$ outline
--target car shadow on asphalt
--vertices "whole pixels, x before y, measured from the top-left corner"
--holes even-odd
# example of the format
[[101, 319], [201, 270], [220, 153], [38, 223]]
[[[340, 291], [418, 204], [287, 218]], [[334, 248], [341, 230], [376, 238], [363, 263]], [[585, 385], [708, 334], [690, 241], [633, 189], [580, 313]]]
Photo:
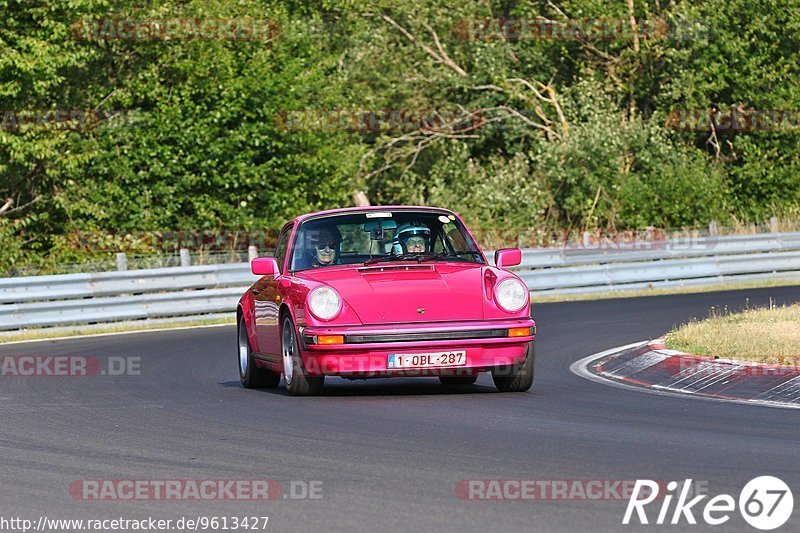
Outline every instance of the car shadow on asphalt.
[[[493, 385], [478, 382], [472, 385], [450, 386], [443, 385], [435, 378], [413, 378], [409, 379], [397, 378], [383, 379], [379, 378], [353, 381], [339, 378], [328, 378], [320, 396], [325, 397], [385, 396], [457, 395], [499, 393]], [[275, 389], [258, 389], [257, 392], [283, 396], [289, 395], [282, 381], [280, 386]], [[219, 383], [222, 387], [231, 388], [242, 388], [240, 381], [228, 381]]]

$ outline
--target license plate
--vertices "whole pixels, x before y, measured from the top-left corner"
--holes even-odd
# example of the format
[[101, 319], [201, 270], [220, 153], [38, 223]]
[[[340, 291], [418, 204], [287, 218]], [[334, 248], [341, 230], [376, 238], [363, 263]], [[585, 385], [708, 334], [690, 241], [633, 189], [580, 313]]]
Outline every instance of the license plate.
[[406, 368], [450, 367], [457, 366], [464, 366], [466, 363], [466, 350], [456, 350], [452, 351], [418, 354], [389, 354], [387, 366], [389, 369]]

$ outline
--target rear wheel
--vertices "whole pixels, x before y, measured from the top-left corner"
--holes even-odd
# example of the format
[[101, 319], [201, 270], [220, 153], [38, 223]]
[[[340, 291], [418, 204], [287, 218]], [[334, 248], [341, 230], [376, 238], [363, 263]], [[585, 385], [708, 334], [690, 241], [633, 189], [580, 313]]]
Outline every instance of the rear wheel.
[[283, 320], [281, 330], [281, 340], [284, 375], [287, 390], [291, 396], [318, 395], [324, 384], [324, 376], [309, 376], [303, 365], [298, 346], [294, 325], [288, 314]]
[[439, 378], [440, 382], [444, 385], [451, 386], [462, 386], [471, 385], [475, 383], [477, 379], [477, 376], [440, 376]]
[[535, 342], [531, 341], [528, 347], [527, 355], [525, 360], [522, 364], [516, 365], [507, 365], [496, 368], [492, 370], [492, 374], [493, 380], [498, 390], [502, 392], [524, 392], [531, 388], [534, 379], [535, 371]]
[[239, 319], [238, 332], [238, 352], [240, 380], [243, 386], [248, 389], [259, 388], [276, 388], [280, 381], [280, 374], [263, 368], [260, 368], [256, 365], [253, 353], [250, 347], [249, 340], [244, 318]]

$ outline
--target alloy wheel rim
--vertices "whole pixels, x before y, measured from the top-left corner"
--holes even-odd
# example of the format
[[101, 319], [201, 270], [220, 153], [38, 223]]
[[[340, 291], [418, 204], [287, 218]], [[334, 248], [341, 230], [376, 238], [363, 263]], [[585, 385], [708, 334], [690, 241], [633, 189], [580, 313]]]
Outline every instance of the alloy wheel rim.
[[246, 330], [244, 326], [240, 324], [239, 333], [239, 360], [240, 372], [242, 376], [245, 376], [247, 372], [249, 361], [249, 347]]
[[284, 324], [282, 339], [282, 350], [284, 373], [284, 377], [287, 385], [291, 384], [293, 376], [294, 360], [294, 337], [290, 322], [286, 321]]

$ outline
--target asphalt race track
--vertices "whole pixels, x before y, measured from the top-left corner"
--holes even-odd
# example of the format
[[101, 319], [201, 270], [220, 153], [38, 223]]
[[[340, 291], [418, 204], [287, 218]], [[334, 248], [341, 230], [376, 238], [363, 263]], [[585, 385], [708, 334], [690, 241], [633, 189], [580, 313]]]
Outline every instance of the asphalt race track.
[[[569, 372], [570, 363], [596, 352], [661, 335], [679, 322], [707, 315], [710, 306], [750, 306], [800, 301], [800, 287], [536, 305], [533, 312], [538, 324], [537, 373], [532, 393], [498, 394], [486, 374], [474, 386], [447, 390], [435, 378], [361, 381], [328, 380], [323, 397], [289, 398], [284, 389], [248, 391], [238, 381], [234, 326], [89, 338], [0, 346], [0, 355], [67, 355], [140, 358], [141, 375], [81, 377], [0, 377], [0, 515], [31, 518], [149, 518], [270, 516], [267, 531], [731, 531], [756, 531], [736, 512], [725, 526], [646, 526], [621, 524], [627, 500], [465, 501], [456, 496], [457, 481], [473, 479], [600, 480], [702, 480], [710, 493], [738, 495], [747, 481], [761, 475], [777, 475], [800, 495], [800, 411], [643, 394], [588, 381]], [[278, 480], [286, 490], [291, 481], [322, 482], [322, 499], [261, 501], [84, 501], [70, 496], [70, 482], [86, 479], [266, 479]], [[800, 531], [799, 512], [780, 531]], [[648, 514], [654, 521], [658, 506]]]

